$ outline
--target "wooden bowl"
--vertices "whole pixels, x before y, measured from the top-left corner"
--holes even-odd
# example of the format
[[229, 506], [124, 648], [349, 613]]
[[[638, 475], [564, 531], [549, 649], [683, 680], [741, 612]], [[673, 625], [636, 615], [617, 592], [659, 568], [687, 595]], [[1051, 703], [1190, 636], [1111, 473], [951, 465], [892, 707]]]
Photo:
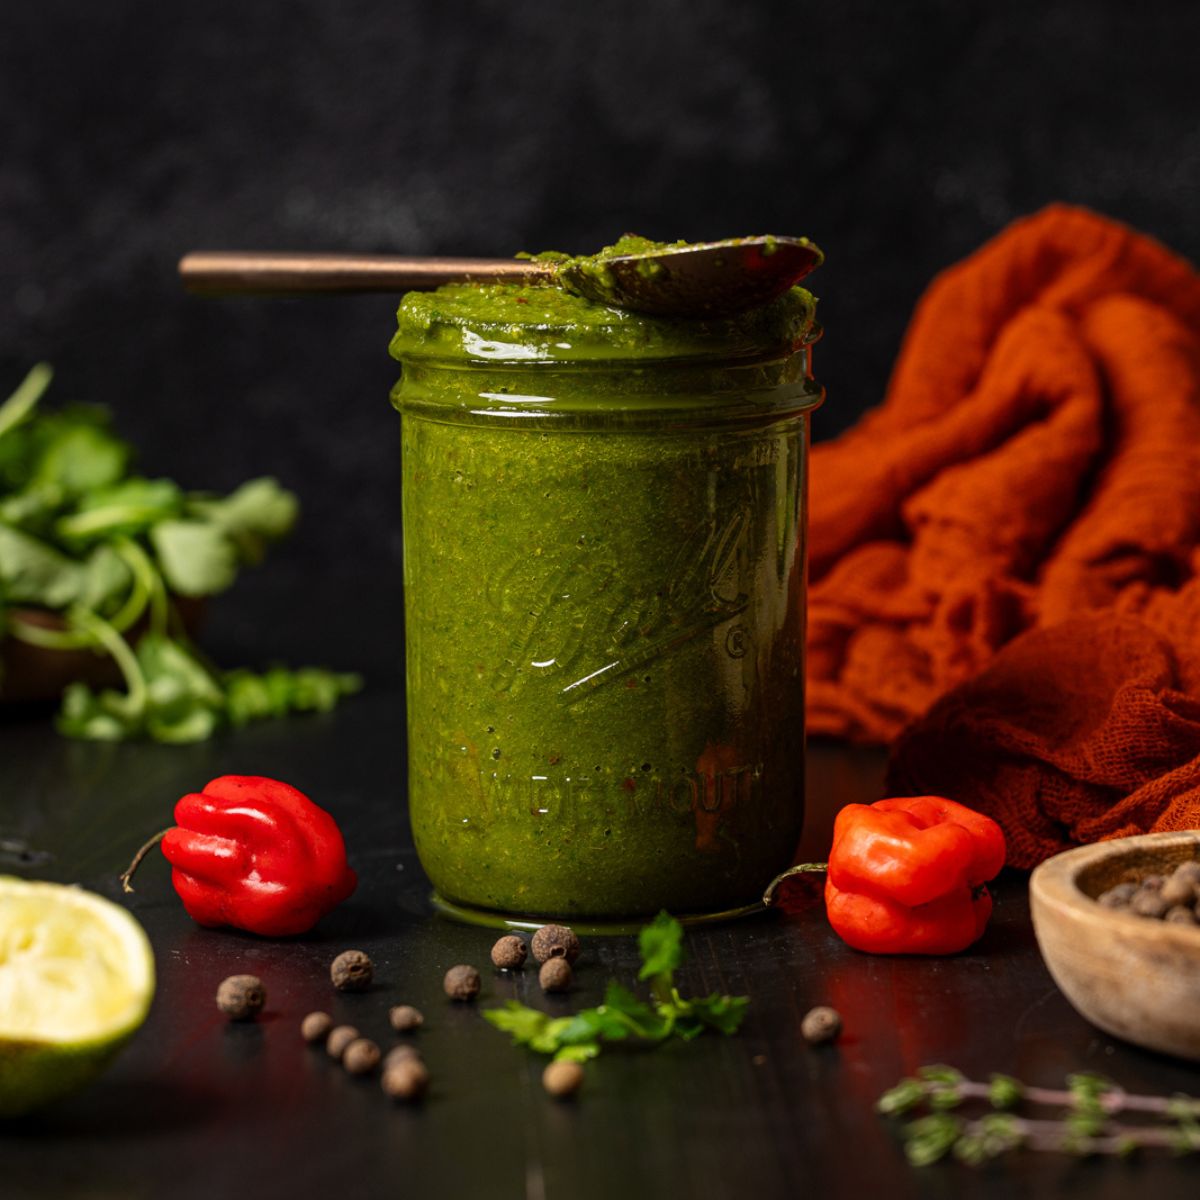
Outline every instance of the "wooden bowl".
[[1146, 1048], [1200, 1061], [1200, 927], [1167, 923], [1100, 906], [1095, 898], [1118, 882], [1135, 881], [1151, 873], [1167, 873], [1182, 861], [1200, 858], [1200, 831], [1181, 831], [1138, 836], [1099, 843], [1061, 853], [1041, 864], [1030, 877], [1030, 899], [1034, 928], [1041, 952], [1052, 977], [1078, 1012], [1105, 1031]]
[[[92, 649], [62, 650], [34, 646], [14, 638], [0, 636], [0, 708], [58, 700], [71, 682], [81, 681], [94, 688], [121, 686], [121, 674], [110, 656]], [[205, 610], [205, 601], [173, 596], [172, 601], [187, 634], [193, 636], [201, 624]], [[67, 627], [59, 615], [33, 609], [17, 609], [14, 614], [31, 623], [52, 631], [63, 631]], [[126, 636], [135, 641], [147, 625], [143, 619]]]

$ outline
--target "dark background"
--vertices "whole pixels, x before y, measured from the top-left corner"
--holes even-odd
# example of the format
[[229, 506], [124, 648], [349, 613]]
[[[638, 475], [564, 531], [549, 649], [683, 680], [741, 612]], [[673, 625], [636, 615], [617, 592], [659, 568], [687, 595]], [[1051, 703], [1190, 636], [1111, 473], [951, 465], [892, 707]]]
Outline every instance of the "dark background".
[[830, 400], [817, 417], [817, 436], [833, 434], [880, 397], [912, 305], [929, 278], [1017, 217], [1056, 199], [1084, 203], [1144, 228], [1192, 258], [1200, 257], [1200, 132], [1195, 91], [1200, 6], [1189, 2], [1028, 4], [628, 0], [603, 4], [274, 0], [177, 4], [166, 0], [45, 1], [0, 7], [0, 390], [4, 395], [39, 357], [58, 367], [52, 398], [105, 401], [143, 450], [142, 469], [198, 487], [229, 488], [252, 474], [273, 473], [301, 494], [306, 517], [293, 541], [216, 608], [209, 644], [230, 662], [313, 656], [389, 674], [399, 672], [398, 424], [386, 400], [396, 369], [385, 354], [395, 301], [388, 297], [293, 301], [199, 300], [181, 294], [173, 264], [189, 248], [255, 248], [507, 254], [525, 248], [592, 249], [625, 230], [693, 239], [766, 231], [809, 234], [827, 250], [828, 263], [814, 279], [828, 333], [816, 361]]

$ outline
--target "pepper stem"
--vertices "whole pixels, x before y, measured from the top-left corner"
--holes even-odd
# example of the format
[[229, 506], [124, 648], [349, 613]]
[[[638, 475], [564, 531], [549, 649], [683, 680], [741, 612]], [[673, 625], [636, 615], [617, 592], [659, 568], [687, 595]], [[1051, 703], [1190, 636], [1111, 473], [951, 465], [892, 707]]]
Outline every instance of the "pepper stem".
[[127, 894], [134, 893], [130, 880], [150, 850], [162, 841], [169, 829], [164, 829], [152, 837], [139, 848], [129, 866], [119, 877], [123, 892]]
[[763, 907], [771, 907], [775, 900], [778, 889], [783, 881], [793, 876], [806, 873], [825, 873], [828, 867], [828, 863], [806, 863], [792, 866], [775, 877], [767, 886], [762, 897]]

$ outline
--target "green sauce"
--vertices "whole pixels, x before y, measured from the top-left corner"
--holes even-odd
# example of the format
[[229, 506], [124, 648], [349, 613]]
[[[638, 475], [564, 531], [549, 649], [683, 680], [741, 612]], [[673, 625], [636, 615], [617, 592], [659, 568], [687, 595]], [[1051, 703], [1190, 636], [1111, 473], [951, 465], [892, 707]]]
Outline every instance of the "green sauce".
[[803, 818], [803, 508], [808, 412], [822, 397], [807, 368], [815, 301], [798, 287], [771, 305], [722, 321], [665, 321], [622, 312], [554, 288], [461, 285], [404, 297], [391, 349], [404, 368], [392, 398], [402, 413], [410, 810], [419, 857], [441, 895], [459, 904], [508, 914], [609, 917], [709, 911], [751, 902], [794, 850]]
[[653, 318], [600, 304], [554, 286], [456, 284], [405, 296], [398, 312], [398, 328], [389, 347], [393, 357], [447, 358], [465, 360], [528, 362], [573, 362], [697, 358], [718, 359], [758, 357], [791, 349], [809, 333], [814, 320], [816, 299], [804, 288], [793, 288], [777, 301], [730, 318], [699, 320]]

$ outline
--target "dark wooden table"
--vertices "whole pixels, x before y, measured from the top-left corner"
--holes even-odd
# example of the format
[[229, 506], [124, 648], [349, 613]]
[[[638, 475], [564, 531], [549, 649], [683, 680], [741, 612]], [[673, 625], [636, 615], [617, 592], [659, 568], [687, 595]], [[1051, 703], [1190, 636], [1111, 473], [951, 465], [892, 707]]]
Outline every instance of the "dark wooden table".
[[[1125, 1198], [1134, 1187], [1159, 1200], [1195, 1194], [1200, 1175], [1193, 1161], [1158, 1157], [1130, 1163], [1023, 1154], [981, 1173], [953, 1164], [915, 1171], [906, 1164], [894, 1128], [872, 1111], [879, 1092], [922, 1063], [949, 1062], [979, 1077], [998, 1070], [1048, 1085], [1079, 1069], [1105, 1072], [1131, 1090], [1200, 1092], [1198, 1069], [1115, 1042], [1076, 1016], [1046, 974], [1032, 937], [1022, 876], [1001, 879], [993, 923], [977, 948], [955, 959], [913, 960], [862, 956], [832, 936], [818, 907], [790, 918], [771, 915], [692, 934], [685, 987], [747, 994], [753, 999], [743, 1033], [639, 1054], [611, 1054], [588, 1066], [585, 1089], [574, 1103], [554, 1103], [539, 1088], [540, 1060], [513, 1046], [467, 1006], [452, 1006], [440, 993], [441, 974], [457, 961], [486, 965], [491, 935], [432, 916], [404, 816], [402, 692], [385, 683], [330, 716], [260, 727], [199, 747], [83, 745], [60, 740], [42, 720], [0, 723], [0, 870], [79, 883], [119, 899], [116, 875], [143, 838], [167, 824], [174, 799], [225, 772], [276, 774], [311, 792], [341, 820], [361, 879], [360, 891], [308, 938], [275, 942], [197, 928], [185, 917], [158, 856], [149, 861], [129, 902], [154, 943], [159, 975], [157, 999], [146, 1027], [97, 1086], [47, 1112], [0, 1127], [0, 1197], [54, 1198], [410, 1196], [634, 1200], [639, 1197], [869, 1196], [1056, 1195]], [[422, 1108], [392, 1107], [373, 1080], [355, 1081], [299, 1041], [301, 1015], [324, 1007], [388, 1044], [387, 1005], [414, 1002], [428, 1014], [420, 1039], [434, 1082]], [[820, 744], [812, 750], [808, 851], [822, 853], [837, 806], [878, 796], [881, 755]], [[589, 940], [575, 994], [550, 1002], [555, 1010], [596, 1002], [608, 977], [633, 980], [637, 954], [631, 938]], [[229, 1025], [216, 1014], [212, 995], [223, 976], [246, 970], [262, 976], [270, 992], [268, 1010], [255, 1025]], [[335, 996], [328, 983], [328, 960], [350, 945], [367, 950], [377, 965], [378, 986], [363, 996]], [[811, 1049], [798, 1034], [802, 1014], [822, 1002], [843, 1013], [847, 1033], [836, 1047]], [[511, 980], [488, 971], [482, 1004], [514, 996], [541, 1003], [531, 971]]]

